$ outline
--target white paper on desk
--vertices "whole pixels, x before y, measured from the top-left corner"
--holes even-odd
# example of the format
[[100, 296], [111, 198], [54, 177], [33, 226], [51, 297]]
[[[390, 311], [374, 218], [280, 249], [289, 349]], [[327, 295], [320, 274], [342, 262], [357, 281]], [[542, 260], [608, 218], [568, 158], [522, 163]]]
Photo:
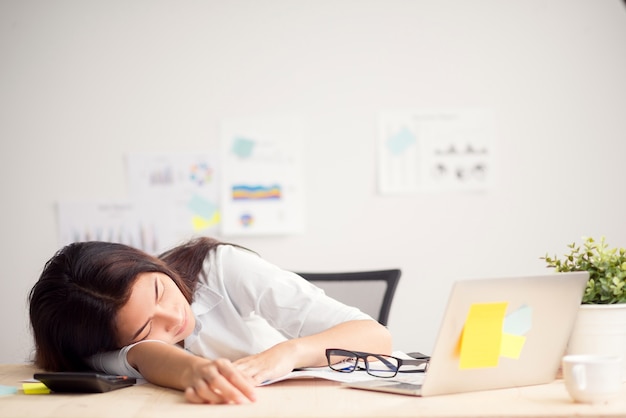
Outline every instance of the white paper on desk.
[[[349, 373], [344, 373], [332, 370], [328, 367], [318, 367], [316, 368], [306, 368], [293, 371], [279, 378], [264, 382], [261, 386], [263, 386], [289, 379], [306, 378], [320, 378], [333, 381], [342, 382], [357, 382], [361, 381], [387, 379], [375, 377], [370, 375], [364, 370], [359, 370]], [[407, 374], [398, 373], [394, 379], [412, 383], [420, 383], [423, 379], [424, 373], [405, 373]], [[396, 351], [391, 354], [397, 358], [412, 359], [405, 353], [400, 351]]]
[[279, 378], [267, 381], [260, 385], [263, 386], [290, 379], [305, 378], [320, 378], [333, 381], [342, 382], [354, 382], [370, 380], [376, 380], [377, 378], [370, 375], [363, 371], [357, 371], [350, 373], [343, 373], [335, 371], [327, 367], [322, 368], [310, 368], [293, 371]]

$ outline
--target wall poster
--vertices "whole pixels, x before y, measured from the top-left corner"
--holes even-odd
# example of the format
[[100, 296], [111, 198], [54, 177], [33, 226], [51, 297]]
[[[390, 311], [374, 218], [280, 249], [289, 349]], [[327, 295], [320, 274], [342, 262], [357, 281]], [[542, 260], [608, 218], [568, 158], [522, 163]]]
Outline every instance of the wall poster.
[[462, 190], [483, 191], [493, 187], [495, 172], [494, 144], [495, 140], [495, 118], [492, 111], [485, 109], [455, 109], [453, 110], [402, 110], [381, 112], [379, 119], [378, 154], [378, 183], [380, 194], [397, 194], [427, 191], [458, 191]]
[[304, 192], [302, 182], [302, 162], [301, 149], [304, 130], [301, 119], [294, 117], [234, 119], [223, 121], [220, 134], [222, 171], [220, 192], [221, 196], [222, 217], [221, 230], [223, 235], [280, 235], [300, 233], [304, 231]]
[[147, 153], [127, 154], [127, 167], [128, 197], [123, 199], [65, 200], [57, 203], [60, 244], [65, 245], [72, 242], [97, 240], [127, 244], [153, 254], [159, 253], [195, 236], [216, 234], [220, 220], [220, 212], [218, 202], [218, 184], [215, 158], [204, 152], [170, 153]]

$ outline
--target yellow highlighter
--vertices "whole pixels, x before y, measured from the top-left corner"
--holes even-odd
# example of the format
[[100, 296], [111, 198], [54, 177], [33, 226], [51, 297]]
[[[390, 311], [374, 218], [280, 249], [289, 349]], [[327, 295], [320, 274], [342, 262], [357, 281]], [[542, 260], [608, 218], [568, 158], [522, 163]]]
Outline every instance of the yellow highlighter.
[[28, 382], [22, 384], [22, 387], [24, 394], [48, 394], [50, 393], [50, 389], [44, 384], [40, 382], [34, 382], [32, 383]]

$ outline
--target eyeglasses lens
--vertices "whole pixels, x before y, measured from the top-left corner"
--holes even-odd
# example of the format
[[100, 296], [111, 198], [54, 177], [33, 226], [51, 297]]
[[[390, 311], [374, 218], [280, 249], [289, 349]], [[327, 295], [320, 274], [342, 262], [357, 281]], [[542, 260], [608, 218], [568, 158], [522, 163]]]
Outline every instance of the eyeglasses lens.
[[329, 365], [331, 369], [337, 371], [347, 373], [353, 372], [357, 367], [358, 361], [357, 357], [346, 352], [334, 352], [330, 353], [331, 357], [329, 359]]
[[367, 370], [369, 374], [373, 376], [385, 378], [394, 377], [397, 373], [399, 367], [398, 360], [393, 357], [386, 356], [382, 355], [368, 355], [366, 358], [367, 366]]

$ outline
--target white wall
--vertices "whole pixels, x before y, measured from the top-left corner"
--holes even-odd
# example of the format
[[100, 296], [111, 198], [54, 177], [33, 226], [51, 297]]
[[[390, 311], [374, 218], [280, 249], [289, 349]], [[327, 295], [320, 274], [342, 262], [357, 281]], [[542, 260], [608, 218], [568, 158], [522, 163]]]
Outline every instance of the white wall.
[[[566, 244], [586, 236], [606, 236], [610, 244], [626, 246], [626, 195], [624, 189], [626, 145], [626, 6], [619, 0], [465, 0], [166, 1], [0, 0], [0, 297], [1, 329], [0, 362], [25, 361], [31, 350], [25, 298], [46, 260], [58, 249], [54, 202], [66, 198], [126, 198], [124, 154], [134, 151], [213, 150], [216, 146], [220, 119], [295, 111], [308, 118], [310, 142], [306, 144], [307, 232], [301, 236], [237, 240], [287, 269], [340, 270], [398, 267], [404, 271], [389, 323], [397, 349], [430, 352], [451, 282], [459, 278], [545, 272], [540, 255], [564, 251]], [[375, 147], [378, 111], [390, 108], [477, 107], [494, 108], [498, 125], [498, 185], [493, 192], [477, 194], [421, 194], [383, 198], [375, 192]]]

